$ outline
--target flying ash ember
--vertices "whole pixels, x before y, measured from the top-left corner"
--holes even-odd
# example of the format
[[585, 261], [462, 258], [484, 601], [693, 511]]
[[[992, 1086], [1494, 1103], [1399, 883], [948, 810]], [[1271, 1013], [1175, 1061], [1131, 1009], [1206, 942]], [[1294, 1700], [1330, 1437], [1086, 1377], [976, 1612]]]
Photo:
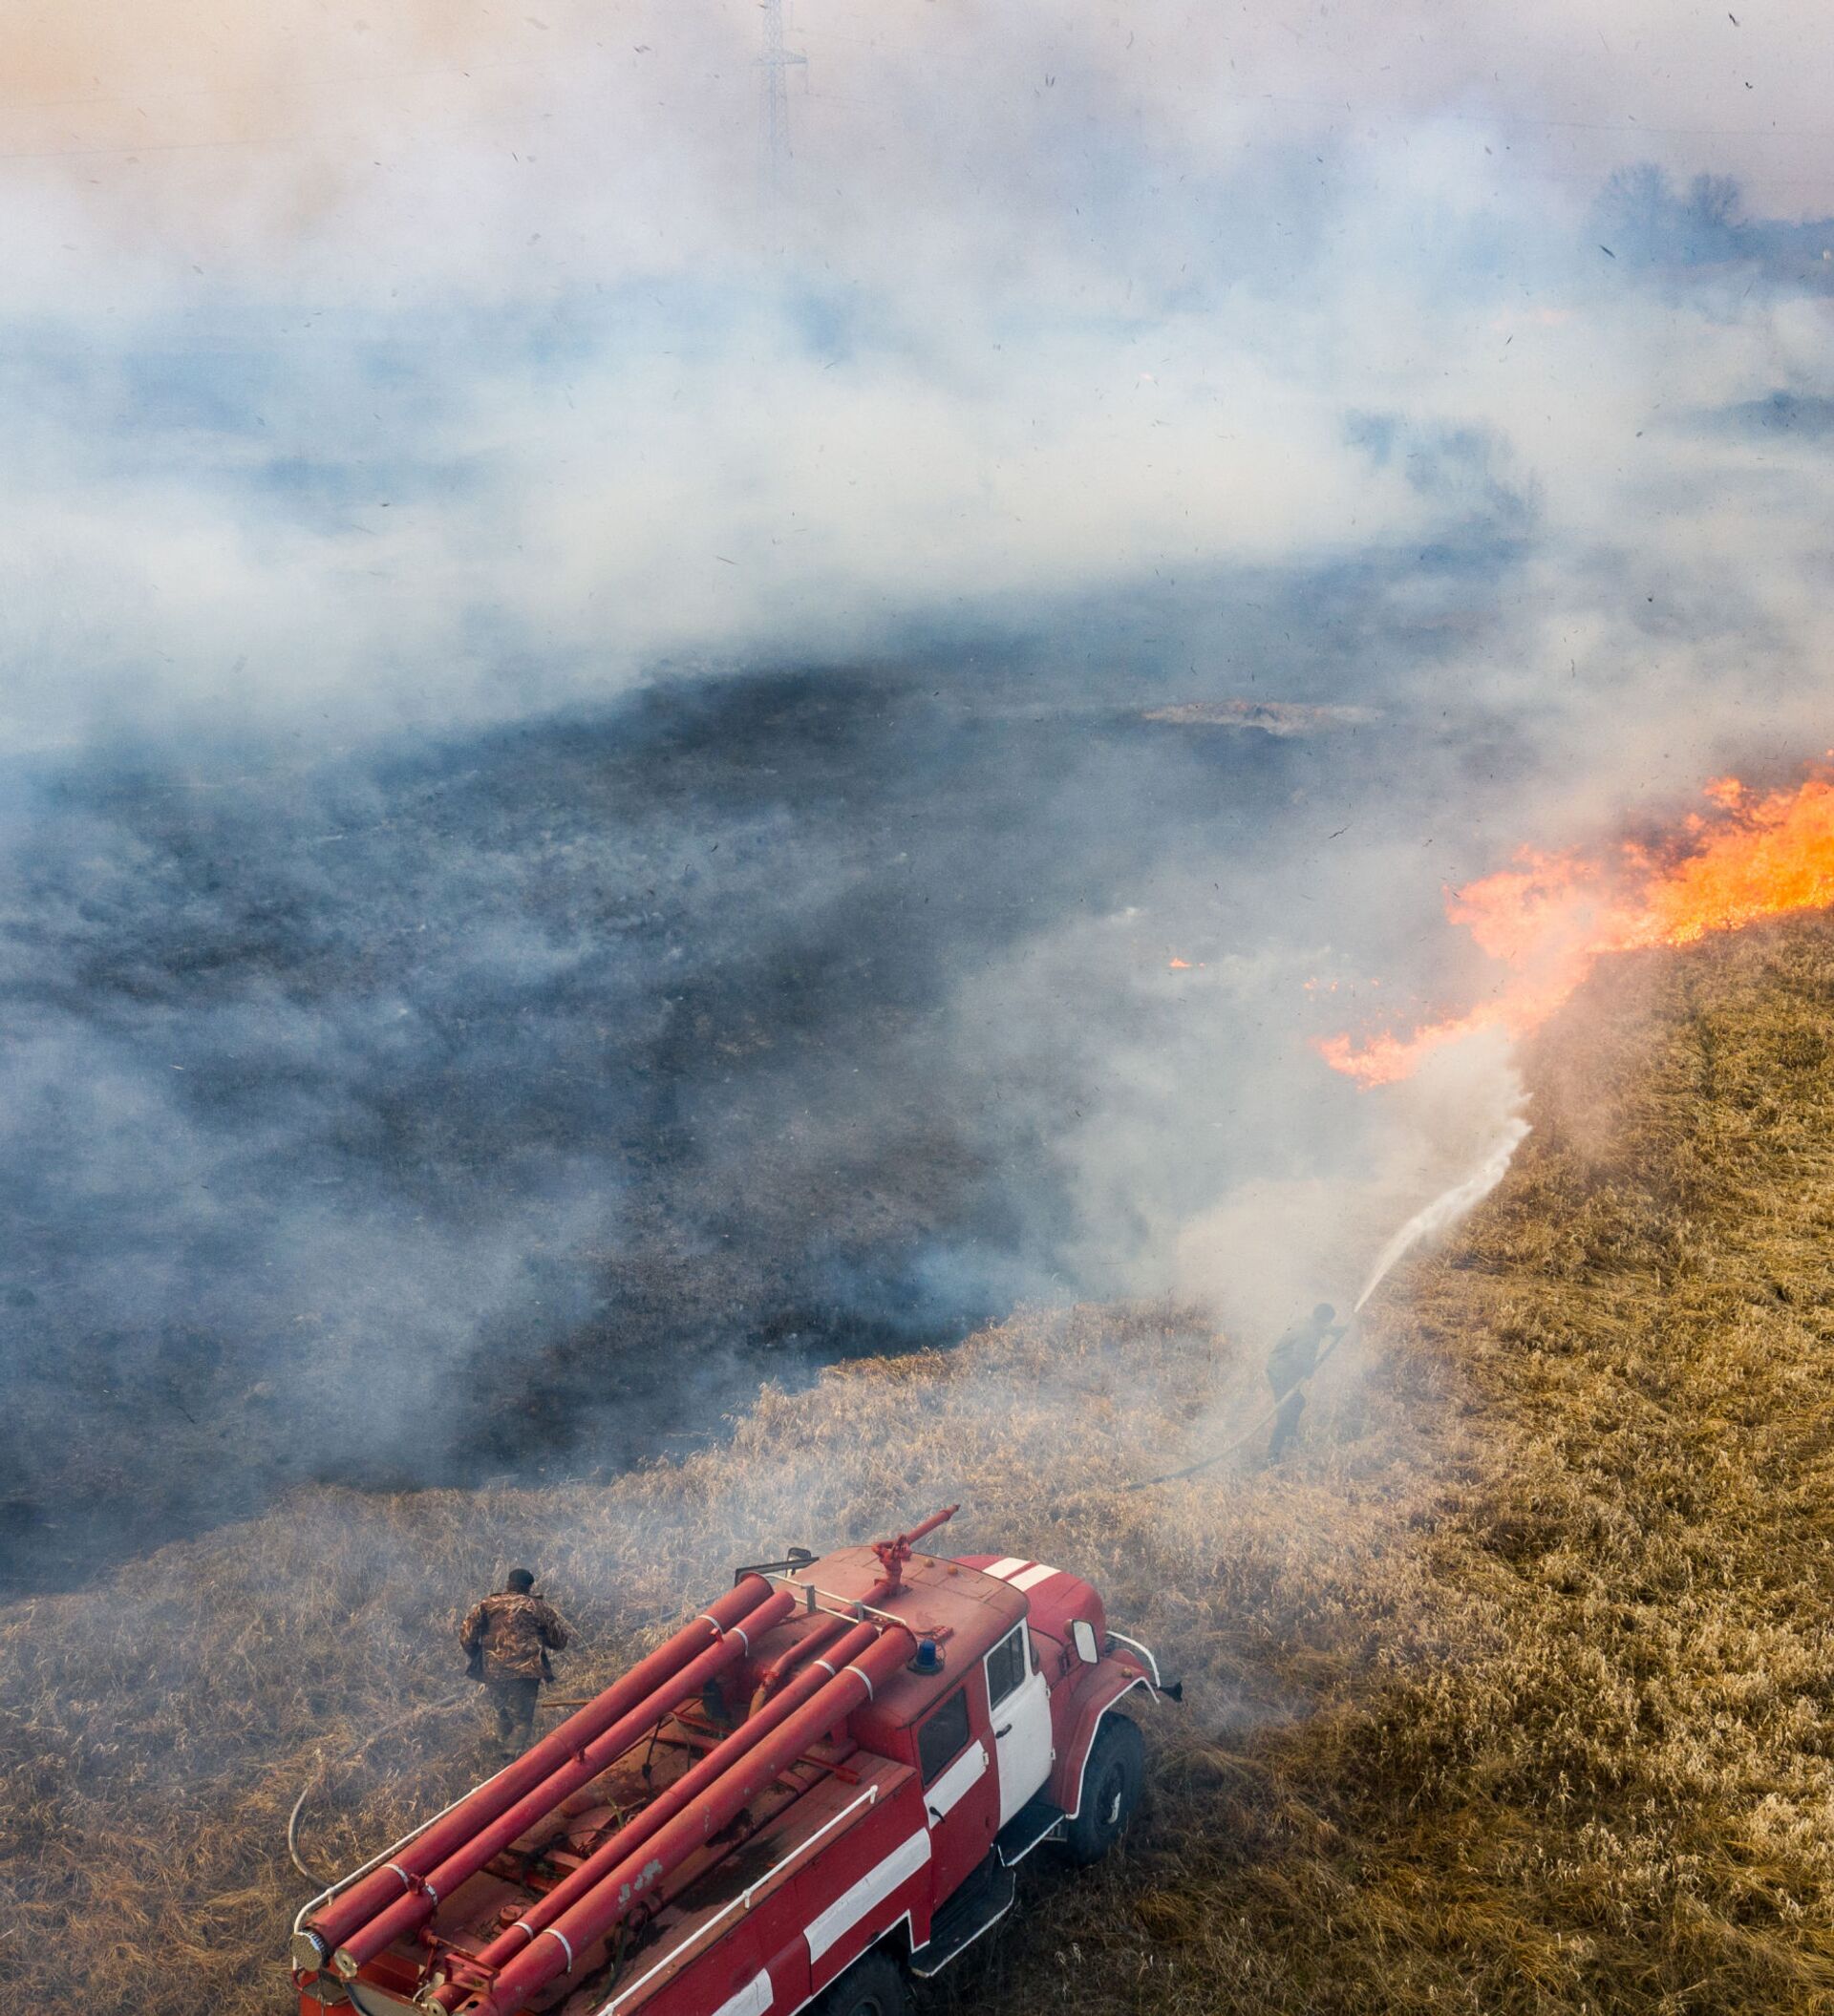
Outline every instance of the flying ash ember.
[[1369, 1087], [1407, 1077], [1426, 1056], [1476, 1032], [1498, 1029], [1516, 1038], [1536, 1029], [1576, 991], [1603, 957], [1631, 950], [1688, 944], [1712, 932], [1736, 930], [1763, 920], [1834, 904], [1834, 782], [1818, 775], [1793, 789], [1755, 793], [1732, 776], [1714, 780], [1703, 791], [1712, 810], [1690, 815], [1675, 834], [1659, 841], [1628, 841], [1605, 859], [1522, 849], [1513, 866], [1447, 894], [1447, 917], [1469, 931], [1482, 951], [1503, 969], [1490, 996], [1463, 1014], [1421, 1025], [1408, 1033], [1337, 1034], [1318, 1042], [1329, 1064]]

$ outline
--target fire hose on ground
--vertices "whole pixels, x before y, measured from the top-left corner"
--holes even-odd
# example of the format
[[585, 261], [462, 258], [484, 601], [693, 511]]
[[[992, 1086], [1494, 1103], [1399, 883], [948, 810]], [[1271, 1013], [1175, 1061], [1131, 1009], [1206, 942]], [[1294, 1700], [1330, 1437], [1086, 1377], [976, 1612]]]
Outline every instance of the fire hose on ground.
[[[313, 1793], [323, 1789], [332, 1773], [323, 1747], [314, 1752], [313, 1766], [290, 1810], [286, 1834], [288, 1856], [294, 1867], [311, 1882], [322, 1887], [322, 1895], [333, 1894], [338, 1886], [336, 1879], [308, 1866], [298, 1846], [301, 1816]], [[428, 1713], [437, 1714], [460, 1708], [466, 1700], [463, 1691], [417, 1703], [402, 1713], [368, 1730], [365, 1742], [369, 1746]], [[569, 1704], [575, 1707], [586, 1706], [596, 1696]]]
[[323, 1783], [326, 1773], [324, 1754], [322, 1751], [315, 1755], [314, 1768], [290, 1810], [287, 1827], [287, 1844], [289, 1857], [295, 1868], [309, 1880], [322, 1885], [329, 1880], [323, 1874], [309, 1867], [299, 1854], [297, 1831], [301, 1813], [309, 1797]]

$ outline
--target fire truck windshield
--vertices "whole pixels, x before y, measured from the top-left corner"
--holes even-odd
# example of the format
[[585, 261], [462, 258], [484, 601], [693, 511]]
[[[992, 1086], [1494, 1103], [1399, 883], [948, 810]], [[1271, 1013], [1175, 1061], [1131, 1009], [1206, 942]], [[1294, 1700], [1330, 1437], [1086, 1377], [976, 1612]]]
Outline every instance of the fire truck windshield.
[[1024, 1647], [1024, 1626], [1018, 1626], [987, 1655], [986, 1666], [990, 1702], [995, 1708], [1026, 1678], [1027, 1665]]

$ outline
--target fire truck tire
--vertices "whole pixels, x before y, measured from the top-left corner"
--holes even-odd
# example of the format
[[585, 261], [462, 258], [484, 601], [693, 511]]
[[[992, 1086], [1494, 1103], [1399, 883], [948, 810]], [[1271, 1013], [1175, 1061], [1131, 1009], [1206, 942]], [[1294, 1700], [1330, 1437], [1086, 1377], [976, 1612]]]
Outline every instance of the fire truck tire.
[[1065, 1833], [1064, 1849], [1070, 1861], [1087, 1866], [1100, 1859], [1123, 1833], [1140, 1799], [1144, 1782], [1144, 1746], [1139, 1728], [1125, 1716], [1113, 1715], [1104, 1720], [1096, 1737], [1084, 1776], [1080, 1810]]
[[904, 1969], [888, 1952], [881, 1948], [868, 1952], [831, 1985], [815, 2005], [813, 2016], [910, 2016], [912, 2005], [909, 1987]]

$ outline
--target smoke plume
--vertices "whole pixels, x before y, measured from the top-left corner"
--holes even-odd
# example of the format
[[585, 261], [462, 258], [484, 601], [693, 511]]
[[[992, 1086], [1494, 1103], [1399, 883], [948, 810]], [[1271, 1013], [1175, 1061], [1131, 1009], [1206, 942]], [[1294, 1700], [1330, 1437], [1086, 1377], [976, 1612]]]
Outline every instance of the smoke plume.
[[1820, 133], [1824, 20], [1802, 7], [1677, 23], [1655, 6], [1231, 17], [1158, 3], [1097, 20], [962, 4], [790, 11], [786, 149], [761, 154], [759, 9], [535, 5], [525, 14], [465, 7], [28, 8], [2, 121], [0, 586], [12, 641], [0, 702], [7, 1025], [4, 1538], [18, 1580], [75, 1575], [102, 1551], [245, 1509], [302, 1475], [390, 1483], [596, 1470], [711, 1436], [764, 1372], [935, 1341], [1026, 1299], [1198, 1288], [1250, 1335], [1322, 1294], [1348, 1302], [1385, 1240], [1515, 1115], [1506, 1053], [1475, 1049], [1412, 1086], [1364, 1093], [1321, 1067], [1310, 1039], [1388, 1010], [1420, 1019], [1479, 979], [1439, 927], [1441, 885], [1674, 810], [1717, 771], [1781, 775], [1825, 746], [1829, 588], [1824, 532], [1834, 162]]

